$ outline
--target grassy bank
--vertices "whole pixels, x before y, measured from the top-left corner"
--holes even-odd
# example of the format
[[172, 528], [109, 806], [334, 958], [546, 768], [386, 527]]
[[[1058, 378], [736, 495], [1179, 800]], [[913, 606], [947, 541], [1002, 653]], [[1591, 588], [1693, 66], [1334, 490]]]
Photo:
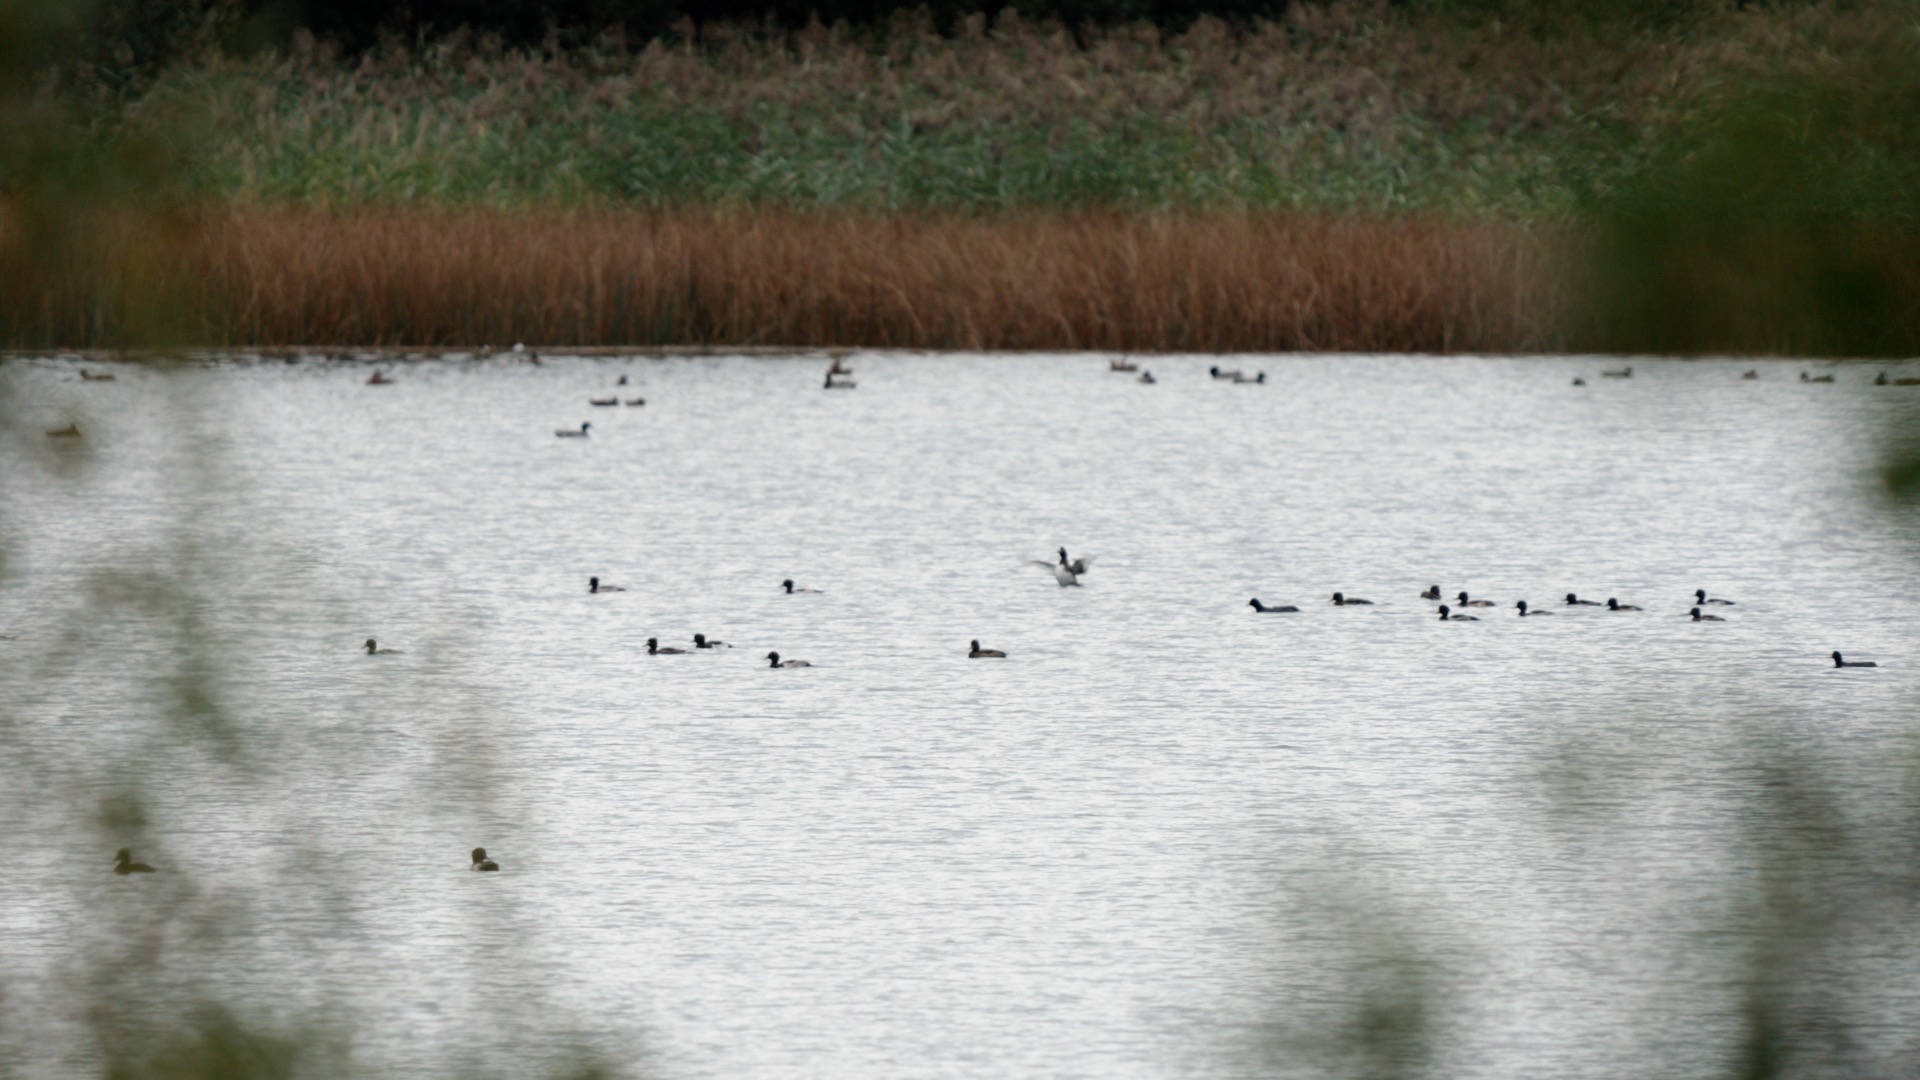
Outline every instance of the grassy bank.
[[712, 205], [730, 203], [897, 208], [1028, 209], [1038, 207], [1219, 208], [1456, 212], [1531, 216], [1568, 209], [1579, 190], [1644, 153], [1644, 133], [1681, 88], [1698, 85], [1768, 36], [1802, 32], [1784, 16], [1726, 16], [1688, 32], [1542, 35], [1411, 11], [1380, 3], [1297, 4], [1286, 21], [1237, 29], [1207, 19], [1175, 36], [1144, 26], [1087, 31], [1083, 47], [1063, 30], [1004, 16], [989, 30], [976, 18], [947, 38], [908, 18], [881, 36], [818, 27], [791, 35], [709, 26], [698, 46], [667, 39], [630, 43], [614, 35], [574, 48], [511, 52], [467, 33], [345, 60], [327, 45], [301, 39], [285, 54], [238, 62], [212, 58], [176, 67], [143, 92], [123, 120], [132, 129], [197, 117], [181, 141], [203, 194], [246, 201], [328, 203]]
[[[100, 225], [88, 258], [40, 268], [36, 287], [0, 307], [0, 341], [26, 348], [103, 346], [166, 339], [193, 345], [731, 344], [976, 349], [1538, 351], [1560, 346], [1562, 257], [1551, 232], [1514, 225], [1273, 214], [1135, 215], [1104, 211], [978, 214], [812, 210], [464, 211], [213, 208], [185, 220], [123, 214]], [[158, 307], [182, 316], [162, 328], [136, 321]]]
[[0, 193], [0, 346], [548, 343], [1018, 348], [1490, 351], [1591, 350], [1905, 355], [1920, 347], [1920, 151], [1908, 122], [1920, 100], [1920, 35], [1909, 0], [1714, 11], [1658, 32], [1592, 23], [1548, 33], [1381, 3], [1294, 4], [1286, 21], [1236, 29], [1204, 20], [1176, 37], [1141, 26], [1071, 36], [1009, 16], [944, 37], [906, 18], [879, 35], [816, 27], [794, 35], [710, 26], [703, 37], [512, 51], [468, 34], [346, 58], [308, 39], [279, 54], [178, 64], [126, 95], [48, 82], [0, 114]]

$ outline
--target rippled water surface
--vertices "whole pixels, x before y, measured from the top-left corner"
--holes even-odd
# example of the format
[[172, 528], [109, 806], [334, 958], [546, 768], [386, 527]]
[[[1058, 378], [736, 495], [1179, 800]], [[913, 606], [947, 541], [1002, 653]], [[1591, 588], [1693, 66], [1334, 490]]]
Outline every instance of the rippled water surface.
[[[1767, 888], [1795, 852], [1824, 858], [1813, 892], [1854, 881], [1876, 900], [1817, 946], [1815, 999], [1877, 1019], [1843, 1048], [1857, 1075], [1899, 1075], [1920, 1057], [1920, 947], [1910, 898], [1884, 890], [1883, 856], [1912, 859], [1914, 650], [1920, 571], [1913, 519], [1878, 496], [1879, 435], [1920, 423], [1920, 392], [1869, 386], [1873, 368], [1840, 367], [1837, 385], [1800, 384], [1796, 365], [1638, 360], [1625, 381], [1584, 360], [1241, 356], [1266, 385], [1216, 383], [1204, 357], [1151, 357], [1157, 386], [1106, 371], [1106, 357], [856, 355], [857, 390], [822, 392], [823, 357], [416, 361], [369, 388], [367, 363], [233, 361], [83, 384], [71, 362], [18, 359], [0, 368], [18, 434], [1, 451], [0, 693], [12, 759], [6, 766], [1, 1073], [98, 1070], [77, 996], [151, 933], [166, 994], [222, 998], [275, 1018], [328, 1015], [371, 1071], [523, 1075], [592, 1054], [637, 1074], [693, 1078], [1380, 1075], [1378, 1053], [1424, 1054], [1432, 1076], [1708, 1076], [1738, 1058], [1768, 937]], [[1499, 602], [1476, 623], [1442, 624], [1418, 593], [1431, 584]], [[1033, 564], [1062, 547], [1095, 560], [1078, 589]], [[1379, 1017], [1414, 1019], [1389, 1050], [1340, 1041]], [[130, 841], [159, 874], [116, 879], [103, 852]], [[686, 648], [697, 631], [738, 646], [712, 654], [647, 656], [646, 639]], [[1739, 601], [1717, 625], [1687, 619], [1694, 588]], [[1646, 610], [1566, 609], [1568, 591]], [[503, 864], [497, 876], [465, 870], [476, 843]], [[617, 392], [647, 405], [596, 409], [587, 398]], [[1830, 650], [1882, 666], [1837, 673]], [[968, 660], [971, 638], [1010, 658]], [[814, 666], [771, 671], [768, 650]], [[1302, 611], [1256, 616], [1249, 597]], [[73, 419], [80, 441], [40, 436]], [[145, 828], [113, 815], [134, 798]], [[1516, 618], [1521, 597], [1555, 617]], [[626, 590], [589, 596], [590, 574]], [[1336, 589], [1376, 603], [1335, 608]]]

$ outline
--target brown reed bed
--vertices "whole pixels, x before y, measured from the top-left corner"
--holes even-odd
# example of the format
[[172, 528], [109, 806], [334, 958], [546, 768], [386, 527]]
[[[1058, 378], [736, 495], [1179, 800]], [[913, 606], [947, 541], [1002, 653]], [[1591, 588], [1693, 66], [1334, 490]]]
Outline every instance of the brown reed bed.
[[166, 336], [176, 344], [215, 347], [314, 345], [436, 347], [523, 342], [544, 347], [658, 345], [1077, 350], [1532, 352], [1562, 348], [1567, 296], [1563, 240], [1550, 230], [1509, 223], [1228, 212], [1139, 215], [1105, 211], [1020, 212], [1001, 214], [768, 209], [452, 211], [222, 207], [162, 222], [123, 213], [94, 229], [86, 254], [69, 253], [0, 300], [0, 336], [12, 348], [145, 345], [156, 322], [142, 306], [167, 304]]

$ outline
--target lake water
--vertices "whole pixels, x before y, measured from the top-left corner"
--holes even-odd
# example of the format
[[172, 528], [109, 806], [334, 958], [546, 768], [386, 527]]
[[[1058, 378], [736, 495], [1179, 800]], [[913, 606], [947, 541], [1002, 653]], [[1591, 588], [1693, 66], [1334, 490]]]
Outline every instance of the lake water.
[[[371, 363], [248, 359], [82, 383], [76, 362], [26, 358], [0, 365], [12, 435], [0, 450], [0, 817], [7, 839], [0, 893], [0, 1074], [83, 1075], [202, 1001], [224, 1001], [253, 1025], [321, 1024], [373, 1075], [527, 1074], [593, 1058], [631, 1075], [738, 1080], [792, 1077], [1702, 1076], [1734, 1071], [1758, 1000], [1779, 1019], [1801, 1075], [1909, 1075], [1920, 1054], [1914, 630], [1920, 611], [1920, 529], [1878, 489], [1883, 434], [1920, 430], [1920, 391], [1868, 385], [1876, 367], [1737, 362], [1635, 360], [1632, 379], [1599, 379], [1603, 360], [1304, 356], [1231, 358], [1265, 385], [1216, 383], [1207, 357], [1150, 356], [1156, 386], [1108, 372], [1106, 356], [854, 355], [857, 390], [823, 392], [824, 357], [447, 359], [388, 365], [394, 385], [364, 386]], [[1440, 623], [1427, 585], [1497, 601], [1476, 623]], [[1042, 566], [1060, 546], [1095, 559], [1080, 588], [1061, 588]], [[713, 654], [647, 656], [646, 639], [686, 648], [697, 631], [739, 646]], [[1717, 624], [1686, 617], [1696, 587], [1737, 601]], [[116, 878], [108, 853], [127, 843], [160, 873]], [[129, 1026], [90, 1027], [83, 1004], [106, 1000]], [[1565, 609], [1568, 591], [1646, 610]], [[606, 393], [646, 397], [645, 407], [591, 408]], [[1836, 672], [1831, 650], [1881, 667]], [[469, 873], [475, 844], [504, 869]], [[769, 670], [770, 649], [814, 666]], [[968, 660], [971, 638], [1010, 657]], [[1300, 613], [1255, 615], [1250, 596]], [[590, 574], [627, 591], [588, 596]], [[1518, 598], [1557, 615], [1516, 618]]]

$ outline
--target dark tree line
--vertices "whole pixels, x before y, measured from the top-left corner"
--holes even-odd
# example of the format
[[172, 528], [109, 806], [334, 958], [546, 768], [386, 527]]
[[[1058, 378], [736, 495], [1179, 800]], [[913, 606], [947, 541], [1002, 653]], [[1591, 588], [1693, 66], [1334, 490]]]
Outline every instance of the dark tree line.
[[[71, 0], [75, 32], [102, 70], [139, 72], [215, 42], [232, 51], [281, 44], [302, 28], [351, 52], [374, 46], [389, 35], [405, 41], [431, 40], [462, 28], [497, 36], [508, 46], [535, 46], [557, 32], [563, 42], [582, 42], [617, 26], [633, 41], [728, 23], [795, 31], [814, 20], [882, 31], [898, 13], [923, 10], [940, 32], [952, 32], [968, 16], [984, 16], [990, 25], [1011, 8], [1028, 21], [1057, 22], [1077, 34], [1092, 28], [1145, 21], [1176, 33], [1203, 16], [1241, 27], [1282, 18], [1291, 4], [1324, 4], [1325, 0], [957, 0]], [[1511, 26], [1539, 28], [1572, 22], [1660, 23], [1731, 4], [1806, 3], [1812, 0], [1580, 0], [1388, 0], [1393, 9], [1427, 9], [1469, 20], [1498, 19]]]
[[408, 37], [440, 35], [463, 26], [498, 34], [511, 45], [540, 42], [553, 29], [572, 34], [592, 34], [616, 25], [638, 39], [662, 35], [689, 23], [696, 28], [713, 23], [750, 23], [792, 30], [816, 19], [825, 24], [843, 22], [858, 27], [884, 27], [895, 12], [923, 8], [941, 32], [950, 32], [965, 17], [979, 13], [991, 21], [1009, 8], [1016, 8], [1025, 19], [1057, 21], [1073, 29], [1145, 21], [1176, 30], [1204, 15], [1240, 23], [1283, 16], [1290, 0], [1023, 0], [929, 0], [905, 3], [896, 0], [514, 0], [375, 0], [300, 0], [283, 10], [294, 23], [351, 48], [367, 44], [383, 31]]

